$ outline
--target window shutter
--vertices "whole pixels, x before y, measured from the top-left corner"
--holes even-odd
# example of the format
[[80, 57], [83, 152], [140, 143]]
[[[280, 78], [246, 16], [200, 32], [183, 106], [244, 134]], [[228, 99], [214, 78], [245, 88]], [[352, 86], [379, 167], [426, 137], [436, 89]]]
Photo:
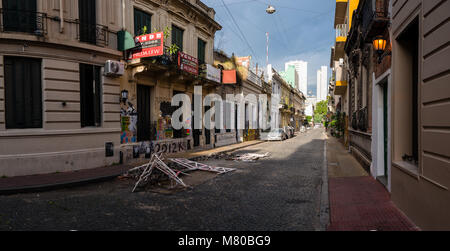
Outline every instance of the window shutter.
[[39, 59], [12, 57], [5, 57], [5, 102], [6, 124], [6, 128], [11, 129], [38, 128], [42, 128], [42, 97], [41, 74], [41, 60]]

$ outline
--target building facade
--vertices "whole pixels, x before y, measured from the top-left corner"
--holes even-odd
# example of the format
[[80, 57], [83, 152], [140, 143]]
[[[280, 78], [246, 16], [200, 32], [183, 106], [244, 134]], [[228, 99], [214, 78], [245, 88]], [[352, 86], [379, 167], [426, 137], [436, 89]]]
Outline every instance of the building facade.
[[299, 60], [301, 61], [292, 61], [285, 63], [285, 71], [287, 71], [290, 66], [294, 66], [297, 72], [298, 76], [298, 89], [305, 95], [307, 95], [308, 91], [308, 62], [303, 61]]
[[[201, 114], [205, 114], [213, 107], [214, 103], [202, 107], [205, 96], [216, 92], [221, 83], [200, 76], [200, 69], [207, 65], [213, 66], [214, 62], [213, 51], [215, 32], [222, 28], [214, 19], [215, 11], [199, 1], [194, 0], [188, 1], [173, 0], [169, 1], [158, 1], [154, 0], [138, 1], [130, 0], [125, 3], [124, 14], [125, 30], [134, 37], [157, 31], [164, 32], [164, 51], [162, 56], [154, 57], [130, 58], [127, 64], [127, 72], [121, 80], [121, 91], [128, 93], [128, 100], [121, 103], [122, 113], [122, 128], [121, 149], [123, 162], [138, 162], [149, 155], [144, 153], [153, 152], [172, 153], [185, 151], [199, 147], [206, 148], [212, 148], [215, 144], [215, 130], [206, 128], [202, 125], [194, 125], [195, 117], [185, 118], [184, 124], [191, 125], [191, 129], [183, 128], [179, 130], [172, 128], [171, 117], [174, 111], [181, 107], [187, 107], [191, 106], [191, 110], [202, 109]], [[172, 98], [178, 94], [186, 94], [191, 99], [181, 102], [179, 107], [171, 105]], [[182, 56], [189, 67], [183, 68], [180, 63]], [[201, 89], [201, 93], [194, 92], [196, 87]]]
[[319, 102], [327, 100], [328, 94], [328, 85], [329, 81], [328, 76], [328, 67], [326, 66], [322, 66], [320, 70], [317, 71], [317, 97]]
[[280, 75], [292, 88], [299, 89], [299, 75], [294, 65], [291, 65], [287, 67], [286, 71], [280, 72]]
[[120, 130], [120, 82], [117, 78], [107, 77], [104, 73], [106, 60], [121, 60], [122, 54], [117, 48], [117, 33], [121, 28], [121, 15], [119, 2], [103, 0], [91, 1], [84, 0], [72, 1], [32, 0], [28, 1], [2, 0], [0, 4], [0, 165], [0, 176], [15, 176], [70, 171], [105, 166], [119, 162]]
[[448, 45], [450, 41], [450, 27], [448, 23], [450, 16], [450, 1], [406, 0], [402, 1], [391, 1], [392, 15], [391, 37], [392, 41], [392, 95], [390, 99], [392, 112], [390, 116], [391, 121], [391, 141], [392, 183], [391, 187], [392, 199], [401, 210], [423, 230], [444, 230], [450, 228], [450, 218], [448, 214], [450, 207], [450, 148], [448, 143], [450, 139], [450, 122], [449, 118], [450, 107], [448, 101], [450, 97], [450, 50]]

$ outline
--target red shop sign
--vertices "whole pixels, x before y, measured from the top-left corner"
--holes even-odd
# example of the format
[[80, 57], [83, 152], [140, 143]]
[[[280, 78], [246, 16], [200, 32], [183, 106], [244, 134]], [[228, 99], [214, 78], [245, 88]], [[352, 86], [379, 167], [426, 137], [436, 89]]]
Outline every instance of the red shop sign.
[[145, 34], [147, 35], [138, 36], [135, 40], [140, 42], [141, 46], [139, 49], [134, 50], [130, 56], [130, 59], [134, 59], [150, 57], [160, 56], [164, 54], [164, 36], [163, 32], [157, 32], [159, 33]]
[[197, 75], [199, 74], [199, 68], [198, 59], [182, 52], [179, 52], [178, 55], [178, 65], [181, 70], [188, 72], [192, 74]]

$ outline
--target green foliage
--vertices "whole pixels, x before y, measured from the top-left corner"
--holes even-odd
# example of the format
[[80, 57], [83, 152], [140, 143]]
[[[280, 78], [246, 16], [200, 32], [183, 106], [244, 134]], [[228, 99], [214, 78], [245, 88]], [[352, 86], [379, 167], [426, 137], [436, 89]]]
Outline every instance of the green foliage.
[[[164, 29], [163, 33], [164, 35], [164, 39], [166, 39], [167, 40], [170, 36], [171, 30], [172, 29], [166, 26]], [[160, 30], [156, 28], [154, 28], [154, 33], [160, 32]]]
[[141, 35], [145, 35], [148, 34], [148, 28], [149, 27], [145, 26], [142, 28]]
[[306, 116], [306, 118], [309, 124], [310, 122], [311, 124], [313, 117], [312, 116]]
[[314, 112], [315, 113], [314, 118], [315, 123], [321, 123], [326, 120], [326, 118], [328, 111], [328, 101], [322, 101], [317, 103], [316, 108]]
[[175, 44], [173, 44], [168, 48], [167, 49], [167, 50], [170, 55], [174, 55], [176, 53], [180, 50], [180, 47]]

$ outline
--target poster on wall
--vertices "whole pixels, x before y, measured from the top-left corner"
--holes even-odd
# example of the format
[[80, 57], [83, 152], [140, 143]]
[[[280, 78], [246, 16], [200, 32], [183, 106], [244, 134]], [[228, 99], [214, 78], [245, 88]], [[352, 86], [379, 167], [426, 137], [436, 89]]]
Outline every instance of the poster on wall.
[[136, 134], [137, 136], [137, 126], [136, 128], [137, 120], [137, 115], [131, 115], [129, 116], [121, 116], [121, 144], [134, 143], [137, 141]]
[[150, 57], [160, 56], [164, 54], [164, 36], [163, 32], [159, 32], [157, 33], [153, 33], [140, 36], [139, 36], [135, 38], [136, 44], [140, 44], [139, 48], [134, 49], [130, 55], [130, 60], [135, 59]]

